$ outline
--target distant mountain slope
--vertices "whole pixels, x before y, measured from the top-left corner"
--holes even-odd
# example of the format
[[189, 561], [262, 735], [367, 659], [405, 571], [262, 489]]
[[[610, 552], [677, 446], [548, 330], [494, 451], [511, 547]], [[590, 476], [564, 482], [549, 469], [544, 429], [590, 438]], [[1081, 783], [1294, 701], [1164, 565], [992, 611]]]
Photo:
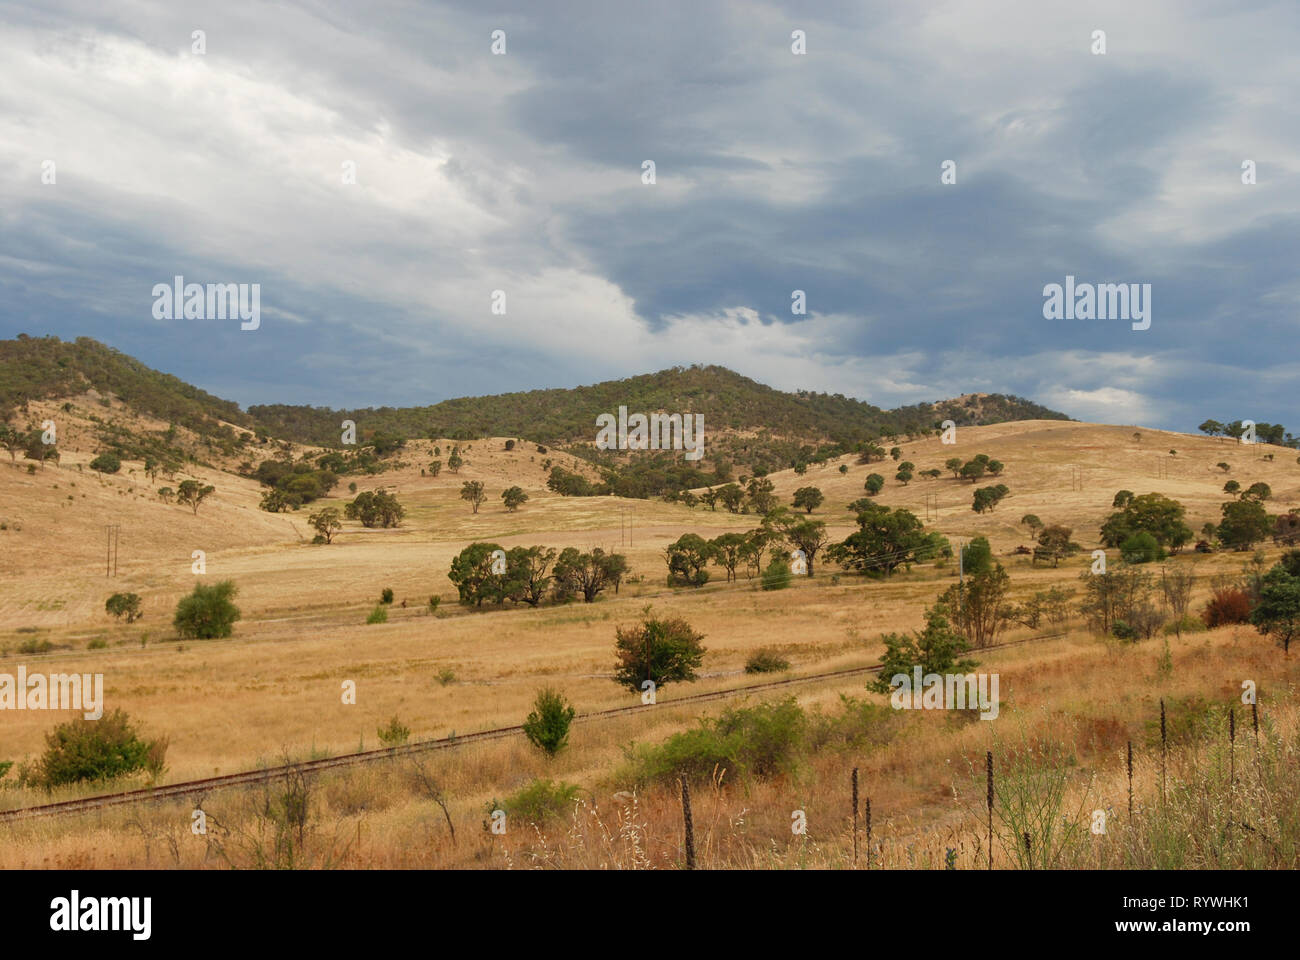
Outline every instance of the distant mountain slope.
[[548, 389], [450, 400], [424, 407], [340, 410], [284, 405], [253, 406], [249, 412], [275, 435], [318, 444], [337, 444], [340, 420], [351, 419], [368, 429], [410, 437], [448, 437], [467, 440], [483, 436], [517, 436], [555, 444], [592, 439], [598, 413], [616, 413], [621, 404], [631, 412], [703, 412], [707, 430], [714, 434], [724, 431], [764, 431], [772, 436], [849, 445], [868, 438], [922, 432], [949, 418], [962, 426], [1028, 419], [1069, 419], [1066, 415], [1017, 397], [992, 394], [886, 410], [845, 396], [805, 391], [784, 393], [720, 366], [691, 366], [567, 389]]
[[169, 374], [157, 372], [131, 357], [88, 337], [67, 343], [54, 336], [36, 338], [20, 335], [14, 340], [0, 340], [0, 416], [26, 401], [76, 396], [92, 388], [102, 394], [112, 394], [138, 411], [208, 434], [219, 419], [250, 428], [253, 420], [235, 403], [213, 396]]
[[0, 342], [0, 413], [31, 399], [51, 399], [80, 394], [91, 388], [114, 396], [141, 412], [208, 434], [220, 419], [283, 439], [325, 446], [339, 445], [341, 420], [355, 420], [363, 437], [383, 433], [409, 438], [475, 439], [486, 436], [512, 436], [548, 444], [589, 444], [595, 436], [595, 416], [626, 406], [629, 412], [702, 412], [709, 437], [732, 434], [728, 452], [742, 462], [770, 459], [795, 461], [802, 450], [838, 446], [848, 450], [866, 439], [924, 433], [948, 418], [963, 426], [1029, 419], [1069, 419], [1066, 415], [1014, 396], [982, 394], [888, 410], [838, 394], [779, 391], [720, 366], [676, 367], [649, 374], [572, 388], [536, 390], [449, 400], [421, 407], [338, 410], [294, 405], [255, 405], [245, 412], [235, 403], [211, 395], [87, 337], [64, 343], [56, 337], [20, 337]]

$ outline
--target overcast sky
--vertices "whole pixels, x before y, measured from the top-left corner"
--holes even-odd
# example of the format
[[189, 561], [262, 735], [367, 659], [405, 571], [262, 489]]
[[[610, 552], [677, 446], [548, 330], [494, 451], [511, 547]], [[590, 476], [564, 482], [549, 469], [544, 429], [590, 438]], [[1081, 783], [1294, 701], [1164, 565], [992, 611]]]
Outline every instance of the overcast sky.
[[[717, 363], [779, 388], [840, 392], [887, 407], [981, 391], [1019, 393], [1083, 419], [1193, 430], [1205, 417], [1282, 422], [1297, 430], [1300, 206], [1300, 5], [1293, 2], [1108, 2], [584, 3], [192, 3], [0, 2], [0, 335], [89, 335], [230, 400], [347, 406], [427, 404], [448, 397], [587, 383], [695, 363]], [[261, 284], [261, 328], [242, 332], [237, 320], [155, 320], [152, 287], [181, 274], [188, 282]], [[1045, 320], [1043, 287], [1075, 280], [1151, 284], [1151, 328], [1135, 331], [1126, 319]], [[806, 291], [807, 314], [791, 314], [794, 289]], [[506, 315], [490, 312], [493, 290], [506, 291]], [[505, 55], [492, 54], [492, 31], [505, 31]], [[804, 30], [807, 54], [792, 53], [793, 31]], [[956, 184], [940, 183], [946, 160], [956, 163]], [[1242, 161], [1255, 163], [1257, 183], [1243, 184]], [[655, 161], [656, 183], [643, 183], [644, 160]], [[1105, 31], [1105, 55], [1093, 54], [1095, 30]]]

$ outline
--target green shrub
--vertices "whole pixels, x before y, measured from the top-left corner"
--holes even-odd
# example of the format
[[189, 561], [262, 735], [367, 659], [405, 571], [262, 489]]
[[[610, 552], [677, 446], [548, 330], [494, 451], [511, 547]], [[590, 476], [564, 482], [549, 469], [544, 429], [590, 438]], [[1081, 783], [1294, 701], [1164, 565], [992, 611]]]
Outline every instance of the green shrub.
[[108, 648], [108, 640], [102, 637], [98, 637], [89, 641], [87, 645], [87, 650], [93, 650]]
[[239, 609], [232, 602], [238, 590], [232, 581], [226, 580], [210, 586], [196, 585], [193, 592], [179, 601], [174, 617], [173, 624], [181, 638], [210, 639], [229, 637], [233, 631], [233, 625], [241, 616]]
[[105, 604], [105, 609], [108, 614], [120, 619], [125, 615], [127, 623], [131, 623], [138, 619], [142, 616], [141, 607], [141, 598], [136, 593], [116, 593], [109, 597]]
[[622, 777], [637, 786], [649, 783], [673, 783], [680, 777], [702, 783], [721, 778], [724, 782], [744, 781], [750, 778], [767, 779], [794, 771], [797, 748], [805, 731], [806, 717], [793, 697], [747, 707], [730, 707], [715, 719], [702, 718], [698, 727], [673, 735], [660, 745], [631, 745], [626, 751], [628, 765]]
[[748, 659], [745, 666], [745, 672], [752, 674], [787, 671], [791, 668], [788, 660], [770, 651], [760, 650], [752, 654]]
[[1164, 635], [1168, 636], [1180, 633], [1193, 633], [1206, 632], [1208, 628], [1200, 617], [1186, 613], [1180, 622], [1171, 622], [1165, 625], [1162, 631]]
[[779, 590], [789, 587], [793, 578], [788, 562], [784, 556], [775, 556], [761, 576], [761, 589], [766, 590]]
[[403, 725], [395, 715], [386, 728], [382, 727], [378, 729], [377, 734], [380, 741], [386, 746], [392, 747], [406, 743], [410, 735], [410, 729]]
[[387, 607], [381, 603], [375, 607], [369, 615], [366, 621], [367, 625], [387, 623], [388, 615]]
[[1154, 536], [1146, 531], [1141, 531], [1125, 539], [1120, 546], [1121, 556], [1125, 562], [1134, 564], [1152, 562], [1165, 559], [1165, 553]]
[[12, 761], [0, 761], [0, 779], [3, 779], [4, 777], [12, 767], [14, 762]]
[[89, 465], [91, 469], [101, 473], [117, 473], [121, 467], [121, 462], [118, 456], [111, 452], [106, 452], [101, 454], [92, 460]]
[[381, 604], [392, 604], [394, 599], [394, 591], [390, 588], [384, 588], [381, 593]]
[[808, 750], [815, 751], [828, 747], [851, 749], [882, 745], [891, 741], [902, 727], [903, 713], [886, 704], [840, 694], [840, 710], [837, 714], [824, 712], [820, 707], [808, 714], [805, 733], [805, 745]]
[[1141, 635], [1138, 629], [1121, 620], [1115, 620], [1112, 625], [1112, 635], [1117, 639], [1129, 641], [1136, 641], [1140, 639]]
[[536, 779], [501, 801], [494, 799], [485, 806], [490, 818], [492, 810], [501, 809], [506, 811], [507, 817], [528, 824], [541, 824], [570, 810], [577, 798], [579, 787], [559, 780]]
[[658, 689], [671, 683], [694, 682], [706, 651], [700, 642], [704, 636], [693, 630], [687, 621], [679, 617], [657, 619], [652, 616], [648, 605], [644, 610], [642, 622], [633, 626], [616, 628], [616, 668], [614, 678], [616, 682], [635, 692], [641, 691], [644, 681], [653, 681]]
[[434, 595], [429, 597], [428, 605], [430, 613], [436, 613], [441, 600], [440, 596]]
[[576, 714], [574, 707], [557, 691], [545, 687], [538, 694], [534, 703], [534, 709], [524, 721], [523, 730], [529, 741], [549, 757], [553, 757], [566, 746], [569, 728]]
[[125, 712], [119, 708], [95, 721], [78, 717], [57, 727], [46, 736], [46, 749], [36, 766], [31, 782], [48, 790], [64, 784], [113, 780], [141, 770], [147, 771], [155, 778], [162, 773], [167, 745], [166, 738], [146, 741], [139, 737]]
[[54, 649], [54, 644], [48, 640], [40, 640], [34, 638], [20, 642], [16, 650], [22, 654], [42, 654]]

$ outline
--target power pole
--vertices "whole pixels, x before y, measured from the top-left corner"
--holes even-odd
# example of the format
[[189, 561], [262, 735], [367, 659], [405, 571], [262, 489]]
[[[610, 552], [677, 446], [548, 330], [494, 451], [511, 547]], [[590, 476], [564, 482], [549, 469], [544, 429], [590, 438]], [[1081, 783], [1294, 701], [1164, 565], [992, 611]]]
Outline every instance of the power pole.
[[120, 532], [120, 524], [108, 524], [106, 528], [107, 539], [106, 548], [106, 577], [113, 577], [117, 575], [118, 544]]

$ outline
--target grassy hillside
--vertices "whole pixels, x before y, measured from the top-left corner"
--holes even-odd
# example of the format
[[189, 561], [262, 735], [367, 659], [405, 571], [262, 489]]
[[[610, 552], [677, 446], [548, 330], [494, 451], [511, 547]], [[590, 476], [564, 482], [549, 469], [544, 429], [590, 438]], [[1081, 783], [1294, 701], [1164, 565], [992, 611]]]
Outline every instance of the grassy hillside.
[[13, 340], [0, 340], [0, 416], [32, 400], [74, 397], [92, 389], [106, 398], [110, 394], [139, 412], [203, 433], [211, 432], [221, 419], [242, 426], [251, 426], [251, 419], [236, 403], [218, 398], [171, 375], [156, 371], [124, 354], [86, 336], [67, 343], [54, 336], [35, 338], [22, 334]]

